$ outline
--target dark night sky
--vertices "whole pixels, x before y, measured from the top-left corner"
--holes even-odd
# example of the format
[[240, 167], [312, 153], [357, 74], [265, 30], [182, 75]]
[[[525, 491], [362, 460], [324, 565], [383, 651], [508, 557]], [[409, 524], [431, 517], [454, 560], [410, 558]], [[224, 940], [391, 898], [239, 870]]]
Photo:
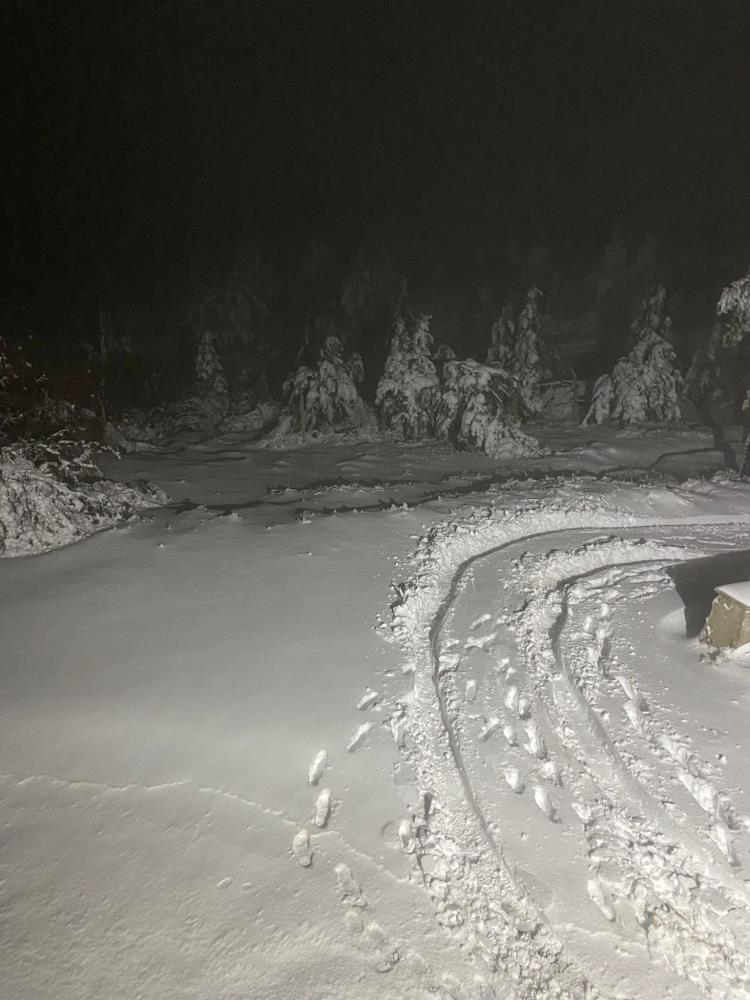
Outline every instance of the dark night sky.
[[126, 293], [147, 297], [181, 284], [195, 258], [227, 259], [241, 235], [261, 231], [278, 247], [294, 245], [316, 229], [353, 244], [374, 228], [404, 231], [467, 260], [481, 242], [542, 241], [595, 254], [618, 221], [635, 240], [651, 229], [660, 234], [674, 280], [713, 294], [717, 280], [735, 278], [750, 256], [750, 30], [744, 2], [494, 2], [431, 0], [257, 3], [239, 0], [100, 0], [96, 2], [12, 2], [3, 75], [4, 303], [55, 300], [61, 308]]

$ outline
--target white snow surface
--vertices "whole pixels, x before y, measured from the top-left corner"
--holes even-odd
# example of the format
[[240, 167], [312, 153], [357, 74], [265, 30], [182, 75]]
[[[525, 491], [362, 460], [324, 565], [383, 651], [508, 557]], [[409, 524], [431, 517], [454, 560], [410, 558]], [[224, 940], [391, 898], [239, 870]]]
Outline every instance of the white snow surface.
[[[683, 633], [682, 605], [664, 568], [675, 563], [750, 546], [750, 487], [724, 479], [632, 484], [586, 474], [631, 465], [712, 469], [716, 456], [699, 436], [643, 432], [638, 436], [570, 431], [565, 452], [504, 465], [517, 478], [492, 483], [504, 470], [484, 456], [451, 453], [446, 447], [352, 443], [273, 450], [250, 447], [239, 436], [185, 440], [155, 453], [130, 455], [106, 471], [152, 480], [186, 504], [42, 556], [0, 562], [0, 998], [47, 1000], [199, 998], [203, 1000], [435, 1000], [640, 998], [644, 984], [669, 1000], [746, 997], [750, 991], [750, 891], [749, 672], [742, 656], [716, 662]], [[565, 467], [582, 473], [566, 480], [523, 478]]]

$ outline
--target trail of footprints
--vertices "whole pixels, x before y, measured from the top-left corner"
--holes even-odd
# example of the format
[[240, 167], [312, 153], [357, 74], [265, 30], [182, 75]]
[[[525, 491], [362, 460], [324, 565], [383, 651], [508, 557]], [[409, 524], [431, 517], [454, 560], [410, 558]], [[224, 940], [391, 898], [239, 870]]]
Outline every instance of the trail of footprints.
[[[542, 732], [533, 716], [533, 701], [520, 687], [517, 669], [511, 665], [510, 657], [502, 656], [495, 661], [493, 671], [502, 690], [501, 700], [506, 713], [482, 718], [478, 736], [479, 742], [486, 742], [500, 731], [507, 745], [512, 751], [521, 751], [529, 760], [532, 780], [515, 764], [508, 764], [501, 769], [501, 774], [509, 788], [519, 796], [530, 789], [536, 806], [551, 822], [559, 823], [561, 819], [559, 807], [547, 785], [562, 786], [562, 770], [559, 764], [551, 758]], [[464, 644], [464, 651], [478, 650], [490, 654], [497, 638], [497, 631], [478, 637], [469, 636]], [[475, 677], [465, 681], [463, 702], [472, 705], [477, 699], [479, 683]], [[440, 666], [449, 661], [453, 673], [461, 663], [461, 655], [443, 653], [440, 657]], [[475, 629], [491, 620], [493, 616], [487, 613], [475, 620], [470, 627]]]
[[[343, 921], [356, 944], [367, 954], [374, 970], [385, 973], [391, 971], [401, 958], [400, 950], [376, 920], [370, 919], [368, 902], [347, 863], [339, 863], [335, 868], [337, 886], [343, 911]], [[334, 803], [332, 791], [324, 786], [318, 793], [312, 809], [311, 822], [319, 831], [326, 827], [332, 814]], [[302, 867], [308, 868], [312, 865], [314, 853], [309, 830], [303, 826], [292, 839], [291, 854]], [[317, 787], [323, 779], [329, 763], [327, 750], [320, 750], [309, 764], [307, 777], [309, 786]], [[346, 746], [347, 752], [354, 752], [365, 743], [376, 723], [367, 721], [356, 728]], [[376, 706], [380, 698], [379, 693], [369, 688], [356, 705], [357, 710], [365, 711]]]

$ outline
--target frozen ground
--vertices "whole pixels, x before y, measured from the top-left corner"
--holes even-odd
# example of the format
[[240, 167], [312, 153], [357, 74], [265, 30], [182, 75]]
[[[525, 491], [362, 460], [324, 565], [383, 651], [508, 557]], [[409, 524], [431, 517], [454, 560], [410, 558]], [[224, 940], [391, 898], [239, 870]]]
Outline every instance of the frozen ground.
[[[685, 634], [683, 607], [666, 567], [750, 547], [750, 490], [742, 483], [683, 478], [720, 469], [724, 458], [698, 433], [607, 434], [589, 430], [546, 435], [558, 453], [503, 468], [476, 455], [374, 444], [312, 445], [283, 452], [258, 450], [239, 437], [198, 441], [126, 458], [109, 473], [153, 479], [181, 503], [130, 526], [42, 556], [0, 562], [0, 996], [5, 1000], [188, 998], [199, 1000], [454, 1000], [642, 997], [644, 985], [667, 998], [744, 998], [750, 994], [749, 674], [744, 656], [711, 663]], [[544, 478], [554, 470], [581, 471], [574, 479]], [[647, 470], [631, 485], [622, 479], [626, 468]]]

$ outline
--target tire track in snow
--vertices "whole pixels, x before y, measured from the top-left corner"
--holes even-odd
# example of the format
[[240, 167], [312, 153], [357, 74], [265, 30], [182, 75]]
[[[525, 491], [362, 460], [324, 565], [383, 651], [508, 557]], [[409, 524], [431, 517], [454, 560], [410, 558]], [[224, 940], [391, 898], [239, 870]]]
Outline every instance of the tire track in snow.
[[[695, 516], [686, 518], [639, 519], [628, 512], [620, 512], [620, 516], [592, 517], [588, 526], [577, 509], [573, 522], [564, 527], [512, 535], [498, 544], [482, 547], [455, 566], [446, 585], [440, 577], [432, 581], [433, 588], [444, 586], [444, 593], [429, 621], [427, 644], [429, 656], [429, 677], [438, 710], [441, 734], [423, 718], [429, 711], [419, 662], [415, 663], [415, 734], [422, 760], [422, 770], [426, 788], [433, 782], [438, 773], [429, 773], [440, 756], [424, 746], [425, 737], [429, 745], [430, 732], [445, 740], [464, 801], [499, 869], [500, 884], [511, 892], [536, 921], [537, 930], [525, 940], [523, 947], [536, 971], [514, 995], [536, 997], [601, 995], [591, 984], [588, 977], [575, 967], [558, 942], [547, 941], [541, 950], [541, 964], [547, 963], [547, 970], [539, 968], [540, 950], [533, 947], [534, 939], [545, 922], [528, 894], [513, 876], [473, 788], [440, 678], [441, 632], [469, 570], [477, 562], [516, 547], [548, 538], [576, 533], [600, 532], [606, 527], [627, 530], [659, 529], [674, 526], [685, 527], [686, 521], [704, 528], [722, 526], [747, 518]], [[412, 632], [418, 634], [419, 611], [416, 623], [412, 622]], [[496, 958], [501, 959], [502, 947], [496, 950]], [[425, 822], [429, 827], [429, 818], [425, 808]], [[446, 826], [454, 825], [449, 817]], [[536, 959], [530, 956], [536, 950]]]

